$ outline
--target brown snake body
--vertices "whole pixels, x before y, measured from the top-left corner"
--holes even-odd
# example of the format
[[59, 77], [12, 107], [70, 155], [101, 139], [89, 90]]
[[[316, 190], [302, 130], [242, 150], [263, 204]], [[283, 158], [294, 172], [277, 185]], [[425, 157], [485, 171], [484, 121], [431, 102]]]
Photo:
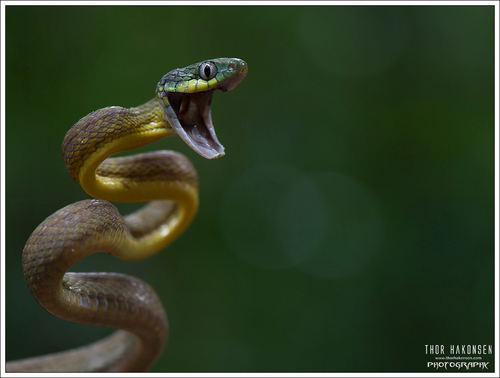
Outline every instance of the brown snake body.
[[[34, 298], [49, 312], [64, 319], [81, 323], [120, 329], [109, 337], [93, 344], [69, 351], [6, 363], [6, 371], [12, 372], [143, 371], [152, 365], [161, 353], [168, 338], [168, 323], [165, 311], [155, 291], [140, 279], [117, 273], [75, 273], [67, 272], [76, 262], [96, 252], [105, 252], [127, 260], [136, 260], [149, 257], [165, 247], [181, 234], [191, 222], [198, 208], [198, 179], [195, 169], [185, 156], [171, 151], [159, 151], [118, 158], [108, 158], [113, 154], [134, 149], [169, 136], [178, 135], [199, 154], [210, 159], [224, 156], [224, 149], [217, 140], [210, 116], [210, 104], [214, 90], [219, 89], [225, 91], [233, 88], [246, 76], [247, 66], [244, 61], [234, 58], [222, 58], [202, 62], [169, 72], [158, 82], [156, 98], [136, 108], [109, 107], [92, 112], [74, 125], [67, 133], [62, 147], [65, 164], [71, 176], [89, 194], [97, 199], [84, 200], [64, 207], [50, 216], [35, 229], [25, 245], [22, 261], [26, 283]], [[151, 202], [135, 213], [122, 217], [114, 205], [107, 201], [130, 202]]]

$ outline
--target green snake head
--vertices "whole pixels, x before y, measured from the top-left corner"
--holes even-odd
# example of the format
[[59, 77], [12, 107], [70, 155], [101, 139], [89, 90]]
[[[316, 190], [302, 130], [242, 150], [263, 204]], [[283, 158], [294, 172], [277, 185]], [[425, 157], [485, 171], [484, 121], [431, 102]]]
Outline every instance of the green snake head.
[[186, 67], [172, 70], [162, 77], [156, 88], [156, 94], [165, 115], [169, 123], [179, 136], [196, 152], [207, 159], [212, 159], [224, 156], [224, 148], [218, 141], [211, 119], [211, 102], [214, 91], [218, 89], [225, 91], [233, 89], [244, 79], [248, 71], [248, 67], [245, 61], [235, 58], [219, 58], [196, 63]]

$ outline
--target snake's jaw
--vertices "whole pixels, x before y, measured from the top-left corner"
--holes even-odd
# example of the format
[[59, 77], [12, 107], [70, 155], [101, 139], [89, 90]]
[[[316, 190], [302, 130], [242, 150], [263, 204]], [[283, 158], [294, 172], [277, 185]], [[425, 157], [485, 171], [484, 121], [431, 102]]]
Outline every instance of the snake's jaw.
[[162, 106], [166, 117], [172, 127], [183, 140], [189, 146], [200, 155], [208, 159], [220, 158], [225, 155], [223, 145], [218, 141], [212, 121], [211, 116], [211, 102], [214, 90], [197, 93], [170, 93], [167, 95], [170, 106]]

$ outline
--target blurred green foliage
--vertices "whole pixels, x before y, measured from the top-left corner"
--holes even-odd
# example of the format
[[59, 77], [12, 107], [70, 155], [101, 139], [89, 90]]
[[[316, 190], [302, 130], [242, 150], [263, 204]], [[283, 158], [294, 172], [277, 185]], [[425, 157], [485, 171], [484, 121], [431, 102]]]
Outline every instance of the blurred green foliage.
[[[211, 111], [220, 142], [227, 148], [225, 158], [210, 162], [193, 153], [178, 137], [159, 142], [142, 150], [173, 149], [187, 154], [197, 168], [201, 182], [199, 213], [189, 230], [166, 250], [147, 261], [126, 263], [103, 254], [94, 255], [73, 267], [79, 271], [119, 271], [145, 279], [157, 290], [167, 310], [172, 333], [164, 353], [152, 371], [196, 372], [201, 371], [426, 371], [425, 344], [494, 344], [494, 10], [492, 6], [345, 7], [237, 6], [6, 6], [6, 359], [10, 360], [63, 350], [97, 340], [112, 331], [63, 321], [44, 311], [26, 289], [20, 262], [24, 243], [39, 223], [62, 206], [88, 197], [68, 175], [60, 154], [61, 141], [71, 125], [91, 111], [110, 105], [137, 106], [153, 97], [156, 84], [166, 71], [202, 60], [225, 56], [243, 58], [249, 65], [249, 75], [233, 92], [215, 94]], [[138, 207], [117, 204], [124, 213]]]

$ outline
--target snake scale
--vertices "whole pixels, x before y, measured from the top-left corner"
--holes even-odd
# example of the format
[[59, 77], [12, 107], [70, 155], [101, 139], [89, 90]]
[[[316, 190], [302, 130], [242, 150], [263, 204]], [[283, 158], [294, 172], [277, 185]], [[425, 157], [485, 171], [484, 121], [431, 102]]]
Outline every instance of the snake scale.
[[[92, 344], [63, 352], [6, 363], [6, 371], [14, 372], [144, 371], [154, 363], [161, 353], [168, 338], [168, 323], [165, 311], [155, 291], [146, 283], [138, 278], [116, 273], [72, 273], [67, 270], [78, 261], [95, 252], [105, 252], [126, 260], [144, 259], [160, 251], [181, 234], [191, 222], [198, 208], [198, 180], [196, 171], [190, 161], [182, 154], [171, 151], [159, 151], [114, 158], [109, 157], [119, 152], [132, 150], [169, 136], [179, 135], [195, 152], [208, 159], [224, 156], [224, 148], [217, 139], [211, 117], [211, 100], [215, 90], [230, 91], [247, 75], [248, 65], [242, 60], [231, 57], [204, 61], [171, 71], [162, 77], [156, 88], [156, 97], [137, 108], [107, 107], [93, 112], [78, 121], [68, 132], [63, 140], [62, 151], [66, 167], [71, 176], [93, 199], [76, 202], [57, 211], [40, 224], [29, 237], [23, 252], [22, 262], [25, 279], [31, 294], [46, 310], [58, 317], [75, 322], [119, 329], [110, 336]], [[123, 217], [109, 201], [124, 202], [150, 202], [136, 212]]]

